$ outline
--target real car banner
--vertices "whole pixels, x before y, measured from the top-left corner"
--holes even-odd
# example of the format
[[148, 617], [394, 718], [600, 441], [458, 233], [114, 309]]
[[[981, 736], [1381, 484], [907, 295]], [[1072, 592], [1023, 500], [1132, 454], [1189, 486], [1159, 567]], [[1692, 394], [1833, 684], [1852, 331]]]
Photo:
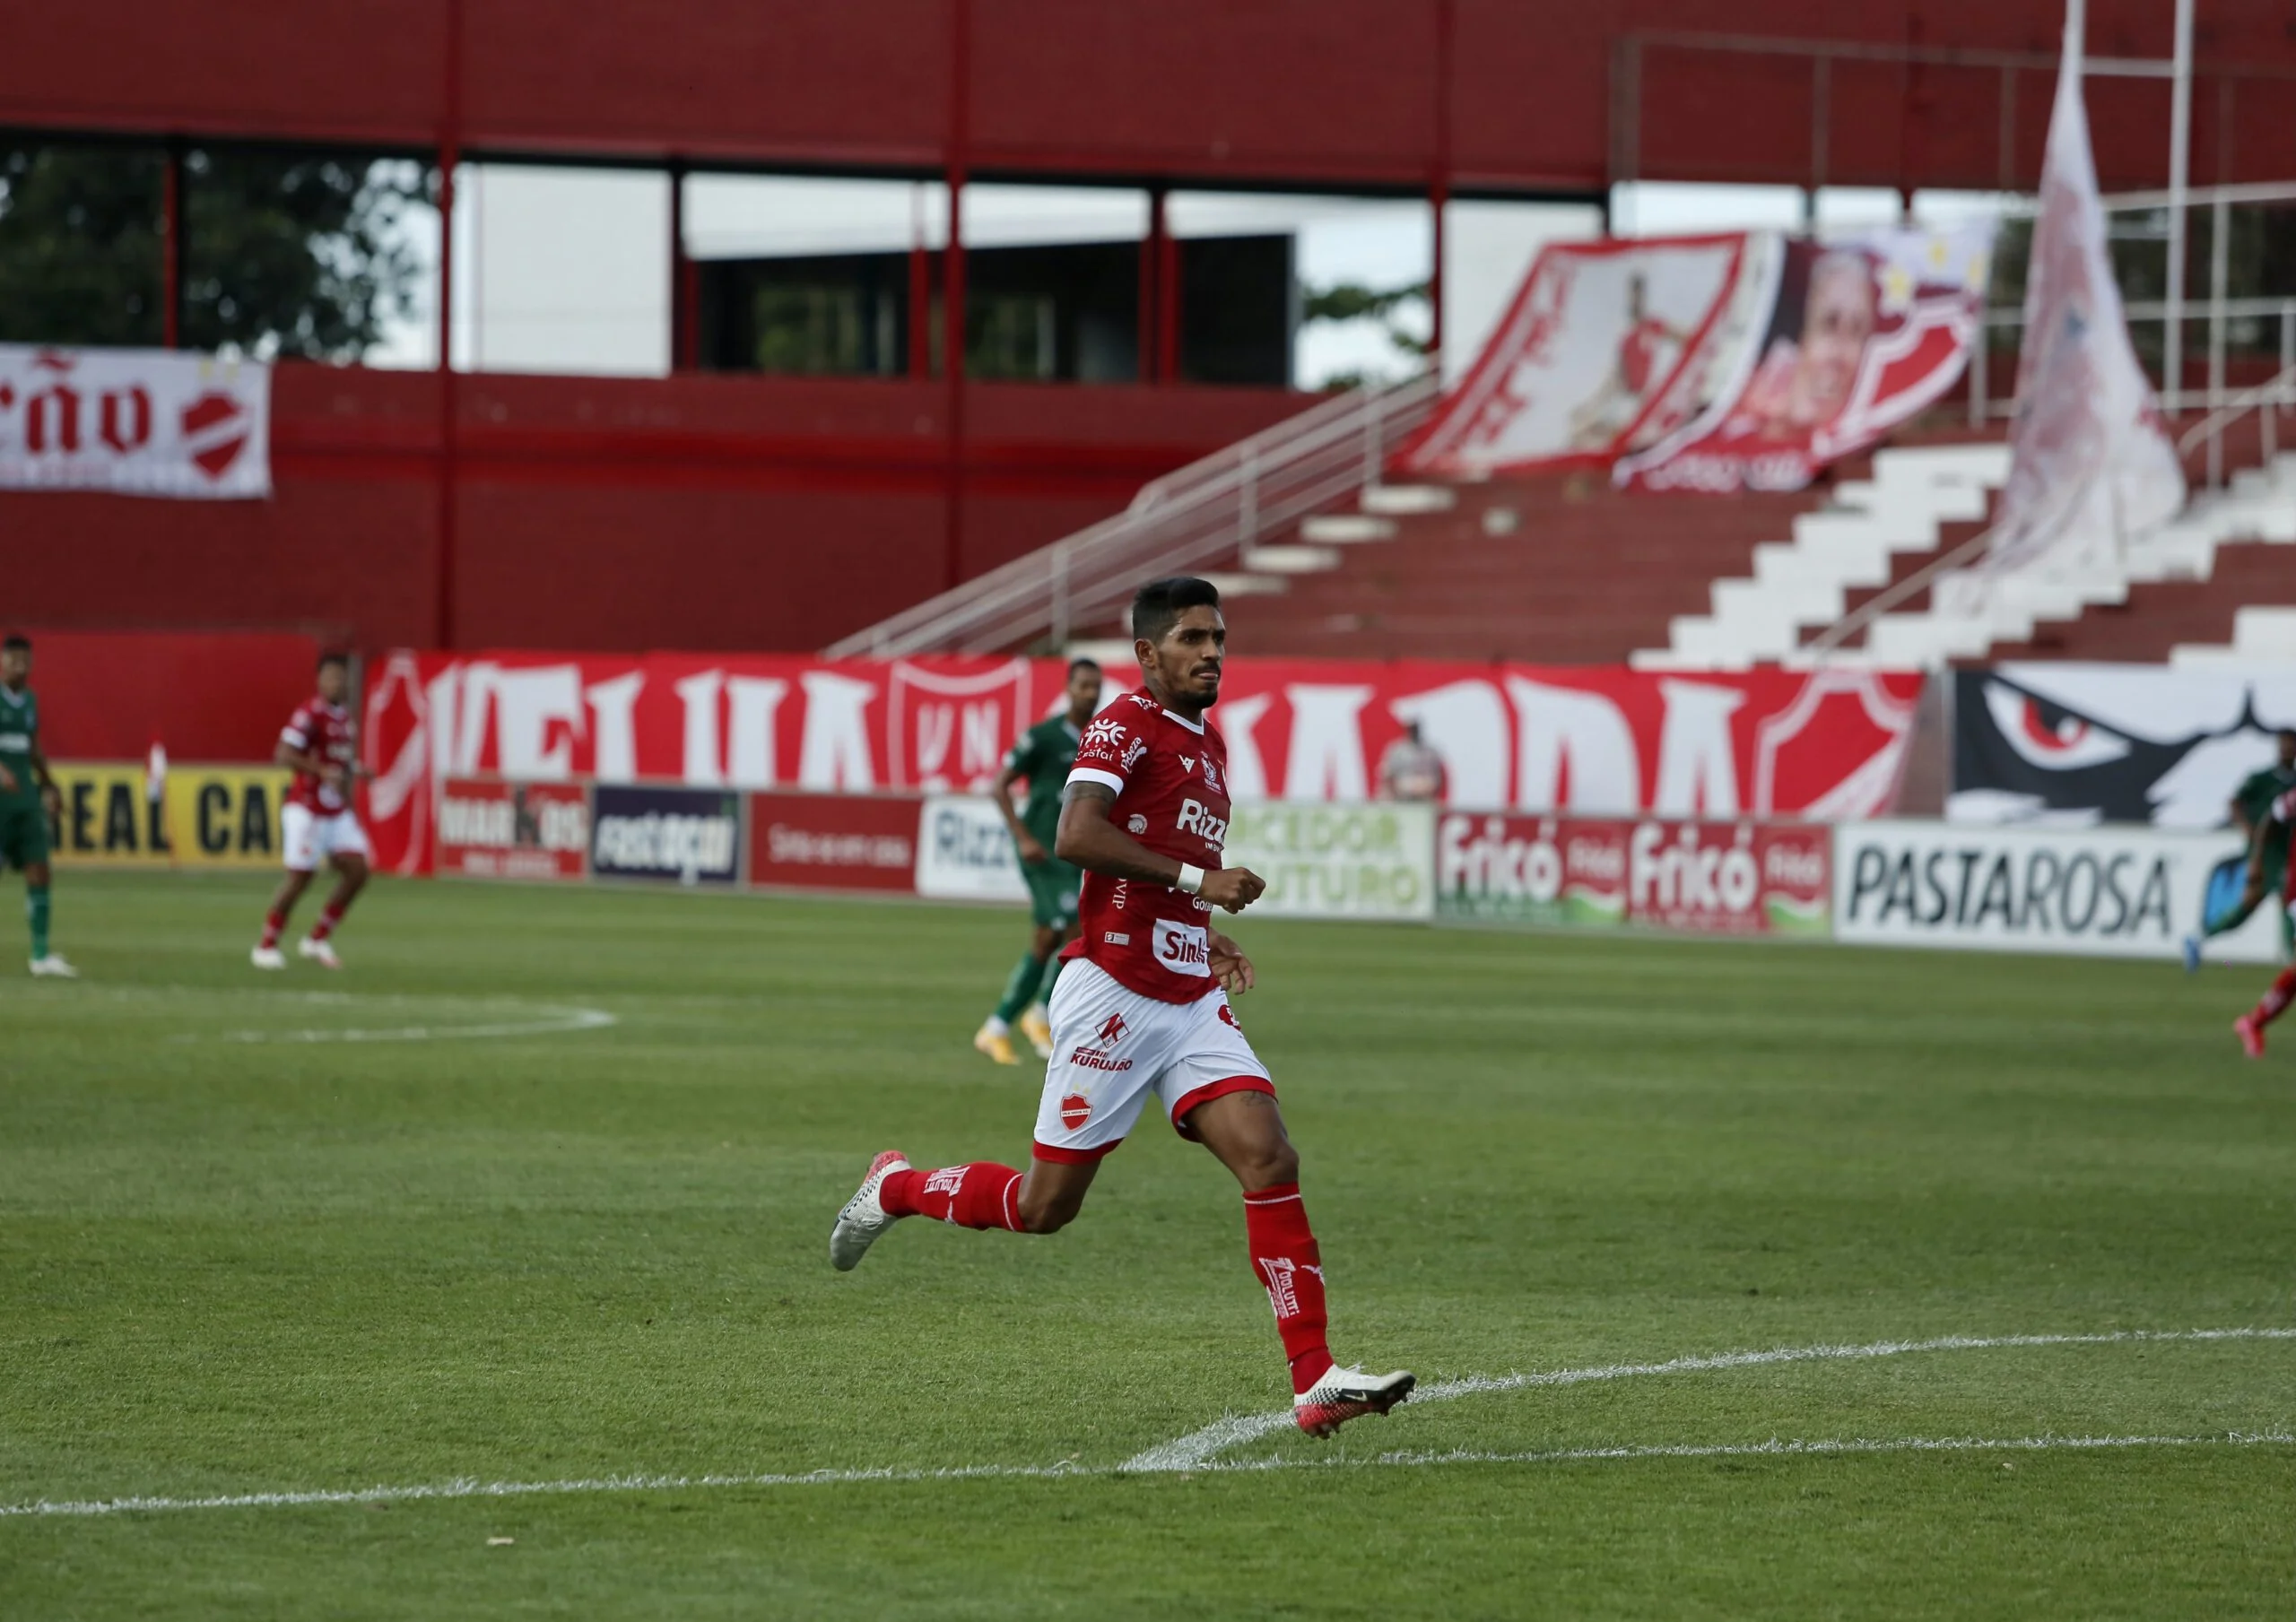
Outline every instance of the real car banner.
[[155, 788], [148, 763], [57, 762], [51, 765], [61, 794], [60, 812], [50, 830], [54, 857], [58, 865], [150, 865], [272, 867], [280, 862], [280, 813], [290, 776], [280, 768], [174, 763]]
[[[1837, 941], [1859, 943], [2165, 958], [2179, 957], [2182, 938], [2198, 930], [2211, 869], [2230, 852], [2222, 837], [2139, 828], [1967, 828], [1935, 822], [1876, 821], [1834, 829], [1834, 925]], [[2236, 931], [2211, 941], [2210, 955], [2248, 962], [2273, 962], [2280, 957], [2279, 920], [2267, 905]]]
[[1334, 805], [1249, 803], [1234, 805], [1222, 865], [1248, 868], [1267, 881], [1268, 889], [1248, 916], [1413, 920], [1432, 917], [1433, 807], [1420, 804]]
[[[1838, 669], [1672, 675], [1619, 667], [1236, 659], [1211, 717], [1224, 737], [1236, 800], [1353, 804], [1371, 799], [1380, 755], [1413, 722], [1445, 762], [1451, 803], [1588, 815], [1831, 820], [1882, 814], [1893, 805], [1922, 676]], [[1065, 670], [1059, 661], [961, 659], [834, 663], [794, 656], [439, 655], [396, 652], [370, 666], [362, 734], [371, 776], [367, 803], [378, 866], [408, 873], [430, 871], [438, 820], [437, 784], [488, 774], [522, 782], [651, 780], [754, 792], [986, 794], [1013, 737], [1059, 702]], [[1111, 671], [1110, 701], [1137, 678]]]
[[265, 498], [272, 492], [268, 451], [270, 373], [267, 365], [169, 351], [53, 349], [0, 344], [0, 488], [100, 490], [117, 494], [204, 499]]
[[734, 885], [743, 873], [740, 797], [729, 792], [645, 785], [598, 785], [594, 790], [589, 864], [594, 877], [654, 880], [686, 884]]
[[1694, 417], [1653, 445], [1626, 455], [1613, 469], [1616, 483], [1646, 490], [1718, 492], [1800, 490], [1828, 463], [1866, 448], [1951, 389], [1966, 367], [1982, 313], [1991, 241], [1989, 222], [1942, 230], [1890, 230], [1826, 242], [1774, 238], [1748, 253], [1764, 290], [1757, 318], [1739, 335], [1729, 369]]
[[1749, 248], [1761, 239], [1731, 235], [1550, 245], [1542, 249], [1511, 305], [1468, 372], [1396, 459], [1413, 472], [1461, 477], [1583, 464], [1606, 464], [1670, 433], [1703, 405], [1747, 320], [1731, 314], [1755, 280], [1746, 275]]
[[531, 880], [569, 880], [585, 877], [590, 840], [589, 789], [580, 785], [515, 783], [452, 779], [446, 784], [439, 805], [438, 872], [469, 877]]
[[1606, 926], [1630, 923], [1685, 932], [1822, 936], [1827, 932], [1830, 898], [1830, 829], [1808, 824], [1530, 818], [1496, 813], [1448, 812], [1437, 827], [1435, 871], [1439, 915], [1454, 920]]
[[763, 794], [750, 796], [750, 881], [755, 885], [845, 890], [913, 891], [916, 884], [921, 802], [915, 797]]
[[2031, 822], [2081, 826], [2109, 821], [2194, 829], [2225, 827], [2231, 798], [2246, 777], [2275, 763], [2275, 731], [2296, 726], [2296, 669], [2265, 667], [2246, 671], [2189, 671], [2164, 665], [2031, 662], [1954, 672], [1952, 691], [1952, 780], [1945, 809], [1949, 821], [1971, 824]]

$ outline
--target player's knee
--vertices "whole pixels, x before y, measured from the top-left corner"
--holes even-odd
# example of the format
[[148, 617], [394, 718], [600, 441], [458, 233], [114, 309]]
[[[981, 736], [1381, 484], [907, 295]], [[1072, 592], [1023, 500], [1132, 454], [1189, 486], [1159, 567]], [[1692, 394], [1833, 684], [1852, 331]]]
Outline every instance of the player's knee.
[[1031, 1197], [1024, 1192], [1017, 1204], [1017, 1211], [1022, 1231], [1034, 1235], [1041, 1235], [1057, 1232], [1074, 1220], [1081, 1208], [1081, 1201], [1063, 1198]]
[[1261, 1152], [1257, 1168], [1260, 1175], [1254, 1186], [1265, 1187], [1285, 1184], [1297, 1184], [1300, 1176], [1300, 1158], [1295, 1149], [1286, 1141], [1279, 1141]]

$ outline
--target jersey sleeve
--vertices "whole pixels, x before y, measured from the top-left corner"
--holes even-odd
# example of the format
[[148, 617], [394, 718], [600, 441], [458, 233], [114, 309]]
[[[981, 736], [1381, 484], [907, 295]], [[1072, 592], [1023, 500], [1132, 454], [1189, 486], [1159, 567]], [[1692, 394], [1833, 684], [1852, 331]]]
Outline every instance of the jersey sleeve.
[[1134, 772], [1148, 750], [1147, 740], [1118, 719], [1111, 716], [1095, 719], [1084, 729], [1067, 782], [1072, 785], [1081, 783], [1095, 784], [1119, 794], [1129, 785]]
[[1036, 733], [1032, 729], [1022, 733], [1007, 753], [1006, 767], [1010, 770], [1032, 777], [1039, 763], [1039, 742]]
[[299, 751], [309, 751], [313, 742], [313, 719], [308, 707], [300, 707], [291, 716], [281, 733], [281, 741]]

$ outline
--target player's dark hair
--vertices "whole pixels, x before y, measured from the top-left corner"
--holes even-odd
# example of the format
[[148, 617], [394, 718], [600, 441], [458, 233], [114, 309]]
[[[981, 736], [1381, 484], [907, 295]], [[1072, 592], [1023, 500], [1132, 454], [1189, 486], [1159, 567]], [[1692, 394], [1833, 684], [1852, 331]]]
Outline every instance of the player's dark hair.
[[1073, 681], [1078, 672], [1088, 670], [1098, 675], [1102, 672], [1102, 668], [1097, 661], [1088, 657], [1077, 657], [1068, 664], [1066, 674], [1068, 679]]
[[322, 653], [317, 661], [317, 668], [322, 670], [331, 665], [342, 666], [347, 670], [350, 661], [348, 654], [341, 650], [330, 649]]
[[1175, 577], [1150, 582], [1138, 589], [1132, 604], [1130, 620], [1133, 638], [1156, 643], [1171, 629], [1186, 609], [1200, 606], [1220, 608], [1220, 594], [1212, 582], [1195, 577]]
[[2281, 727], [2276, 733], [2276, 739], [2281, 742], [2286, 742], [2296, 741], [2296, 727]]
[[22, 633], [12, 632], [0, 638], [0, 650], [30, 652], [31, 644], [29, 638]]

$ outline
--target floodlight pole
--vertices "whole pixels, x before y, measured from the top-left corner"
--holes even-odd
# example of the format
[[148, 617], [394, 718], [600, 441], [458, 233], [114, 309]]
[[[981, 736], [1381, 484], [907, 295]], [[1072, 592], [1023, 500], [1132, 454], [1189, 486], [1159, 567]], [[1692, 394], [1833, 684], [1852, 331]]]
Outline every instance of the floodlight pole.
[[2176, 0], [2169, 185], [2168, 255], [2165, 297], [2168, 312], [2163, 351], [2163, 408], [2171, 415], [2179, 409], [2183, 393], [2183, 308], [2186, 287], [2187, 205], [2192, 69], [2193, 0]]

